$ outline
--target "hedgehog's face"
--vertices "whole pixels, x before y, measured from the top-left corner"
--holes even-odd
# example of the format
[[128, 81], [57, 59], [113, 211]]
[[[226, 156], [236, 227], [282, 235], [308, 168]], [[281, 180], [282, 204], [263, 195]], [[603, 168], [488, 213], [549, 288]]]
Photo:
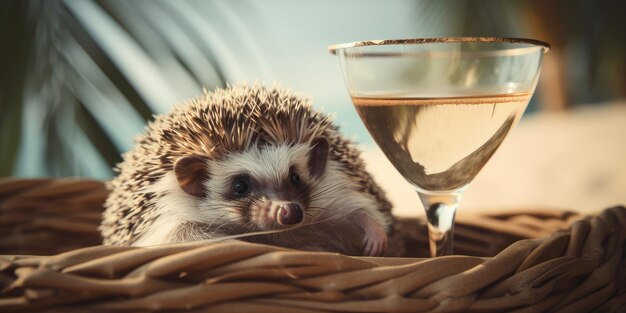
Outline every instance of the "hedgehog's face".
[[206, 216], [207, 222], [214, 222], [217, 218], [222, 222], [243, 226], [245, 231], [265, 230], [285, 228], [302, 223], [314, 218], [319, 210], [309, 207], [310, 199], [317, 183], [325, 171], [328, 155], [328, 142], [324, 139], [317, 139], [310, 145], [306, 144], [288, 145], [284, 144], [256, 147], [240, 153], [233, 153], [220, 160], [208, 160], [202, 157], [194, 156], [183, 157], [175, 165], [175, 171], [180, 187], [189, 194], [200, 199], [202, 204], [198, 206], [199, 214]]

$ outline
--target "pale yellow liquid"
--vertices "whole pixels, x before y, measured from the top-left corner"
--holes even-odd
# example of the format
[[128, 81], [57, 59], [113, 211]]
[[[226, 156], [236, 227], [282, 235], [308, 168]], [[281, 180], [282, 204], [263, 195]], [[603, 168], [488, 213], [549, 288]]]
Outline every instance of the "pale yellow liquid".
[[353, 98], [353, 102], [364, 123], [379, 146], [403, 176], [419, 188], [430, 191], [446, 191], [458, 189], [469, 183], [486, 163], [500, 145], [511, 128], [518, 122], [528, 103], [530, 94], [524, 93], [475, 97], [443, 98]]

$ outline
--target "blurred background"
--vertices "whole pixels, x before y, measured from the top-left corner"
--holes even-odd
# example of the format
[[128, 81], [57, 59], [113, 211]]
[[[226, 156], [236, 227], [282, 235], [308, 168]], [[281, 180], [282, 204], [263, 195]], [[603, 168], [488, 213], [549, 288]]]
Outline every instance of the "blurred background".
[[524, 118], [467, 192], [464, 205], [475, 207], [535, 205], [582, 209], [596, 209], [626, 201], [626, 56], [626, 1], [561, 0], [547, 1], [348, 0], [340, 1], [243, 0], [181, 1], [5, 0], [0, 3], [0, 176], [32, 177], [47, 176], [107, 179], [115, 175], [111, 170], [154, 114], [165, 113], [178, 102], [230, 83], [261, 81], [270, 84], [275, 81], [312, 97], [316, 106], [334, 115], [343, 132], [361, 145], [371, 169], [401, 211], [413, 211], [418, 199], [377, 149], [353, 109], [336, 59], [325, 51], [329, 44], [375, 39], [451, 36], [496, 36], [536, 38], [551, 43], [553, 48], [546, 56], [538, 88]]

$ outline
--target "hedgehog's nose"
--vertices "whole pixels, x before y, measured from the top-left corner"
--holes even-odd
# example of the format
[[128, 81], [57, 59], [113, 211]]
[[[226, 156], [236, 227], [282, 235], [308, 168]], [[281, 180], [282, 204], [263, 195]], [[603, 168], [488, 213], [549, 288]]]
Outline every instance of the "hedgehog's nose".
[[277, 219], [279, 224], [284, 225], [290, 225], [297, 224], [301, 222], [303, 218], [303, 212], [301, 208], [298, 204], [294, 203], [286, 203], [279, 206], [277, 214]]

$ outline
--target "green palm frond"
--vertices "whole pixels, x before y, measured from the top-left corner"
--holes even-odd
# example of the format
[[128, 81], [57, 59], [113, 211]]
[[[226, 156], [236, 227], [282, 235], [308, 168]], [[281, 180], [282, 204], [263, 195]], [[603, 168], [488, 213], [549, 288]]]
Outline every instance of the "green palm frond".
[[111, 168], [121, 160], [120, 154], [132, 145], [132, 134], [138, 134], [153, 114], [165, 111], [174, 103], [197, 93], [204, 87], [211, 88], [225, 85], [225, 79], [212, 50], [215, 46], [197, 31], [204, 26], [197, 21], [181, 18], [181, 10], [195, 10], [194, 3], [162, 1], [95, 1], [87, 0], [29, 1], [6, 1], [1, 4], [0, 38], [3, 43], [11, 43], [11, 50], [4, 46], [0, 56], [3, 72], [0, 76], [0, 176], [16, 175], [76, 176], [107, 177], [112, 175]]

